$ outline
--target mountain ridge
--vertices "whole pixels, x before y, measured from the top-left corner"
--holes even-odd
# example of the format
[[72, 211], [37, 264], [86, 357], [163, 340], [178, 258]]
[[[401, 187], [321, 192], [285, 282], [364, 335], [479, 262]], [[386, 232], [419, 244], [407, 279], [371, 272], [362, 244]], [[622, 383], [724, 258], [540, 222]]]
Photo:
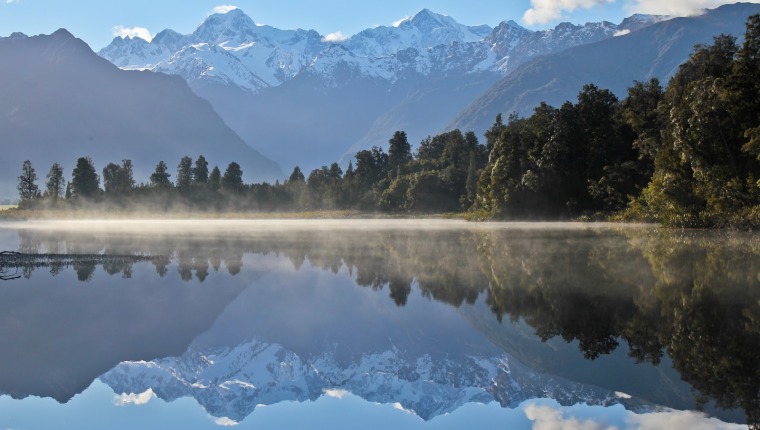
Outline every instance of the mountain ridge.
[[158, 161], [163, 160], [172, 165], [184, 155], [197, 156], [203, 154], [213, 163], [223, 168], [231, 161], [237, 161], [243, 168], [247, 180], [272, 180], [283, 175], [278, 166], [242, 141], [239, 136], [226, 125], [209, 103], [192, 92], [185, 81], [179, 77], [143, 71], [124, 71], [92, 52], [86, 43], [62, 29], [48, 36], [0, 38], [0, 65], [6, 71], [0, 79], [0, 127], [4, 132], [2, 147], [4, 155], [0, 161], [0, 195], [14, 196], [18, 173], [24, 160], [31, 160], [39, 177], [43, 177], [53, 162], [61, 163], [68, 178], [77, 157], [91, 156], [98, 170], [109, 163], [131, 158], [135, 168], [135, 179], [145, 182]]
[[[520, 65], [535, 57], [612, 37], [624, 27], [607, 22], [582, 25], [563, 23], [550, 30], [530, 31], [508, 20], [495, 27], [462, 25], [452, 18], [425, 9], [393, 26], [382, 26], [364, 30], [343, 41], [331, 42], [313, 30], [281, 30], [257, 24], [239, 8], [225, 14], [210, 15], [191, 35], [178, 36], [169, 30], [170, 40], [185, 43], [182, 48], [171, 54], [164, 47], [166, 36], [150, 43], [133, 39], [115, 40], [98, 54], [125, 69], [146, 69], [182, 76], [196, 93], [209, 100], [228, 125], [249, 143], [288, 168], [297, 164], [307, 170], [334, 162], [352, 151], [386, 143], [391, 129], [406, 128], [411, 141], [415, 143], [427, 134], [442, 129], [450, 119], [491, 84]], [[442, 104], [438, 101], [447, 90], [437, 85], [458, 80], [464, 82], [457, 96]], [[433, 110], [427, 121], [416, 121], [418, 109]], [[640, 16], [635, 25], [644, 26], [658, 18]], [[434, 98], [419, 101], [419, 95], [438, 94]]]

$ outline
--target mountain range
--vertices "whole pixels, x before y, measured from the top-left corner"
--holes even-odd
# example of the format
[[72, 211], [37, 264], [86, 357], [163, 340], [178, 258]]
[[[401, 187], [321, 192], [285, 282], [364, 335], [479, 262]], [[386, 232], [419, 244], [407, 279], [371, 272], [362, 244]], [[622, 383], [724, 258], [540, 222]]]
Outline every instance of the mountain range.
[[358, 149], [384, 144], [395, 129], [405, 129], [414, 143], [427, 134], [439, 131], [459, 112], [501, 78], [532, 59], [639, 30], [664, 19], [656, 16], [636, 15], [616, 24], [607, 22], [591, 23], [582, 26], [564, 23], [545, 31], [530, 31], [511, 21], [504, 21], [495, 28], [463, 25], [451, 18], [425, 9], [394, 26], [381, 26], [364, 30], [344, 41], [334, 42], [312, 30], [281, 30], [257, 24], [239, 8], [223, 14], [210, 15], [191, 35], [181, 35], [171, 30], [163, 30], [150, 42], [137, 38], [116, 38], [98, 53], [121, 68], [149, 70], [182, 76], [196, 93], [209, 100], [223, 118], [246, 142], [259, 148], [287, 169], [296, 163], [307, 169], [331, 162]]
[[622, 97], [633, 81], [658, 77], [664, 84], [688, 57], [694, 45], [709, 42], [720, 33], [741, 36], [748, 15], [760, 12], [760, 5], [740, 3], [706, 11], [701, 16], [671, 19], [662, 16], [634, 15], [617, 24], [605, 22], [576, 25], [564, 22], [549, 30], [533, 31], [507, 20], [494, 27], [468, 26], [426, 9], [392, 26], [369, 28], [341, 41], [312, 30], [283, 30], [256, 23], [240, 9], [208, 16], [193, 33], [184, 35], [166, 28], [150, 40], [117, 37], [96, 56], [86, 44], [63, 29], [49, 36], [28, 37], [19, 33], [0, 39], [0, 63], [6, 71], [0, 81], [0, 124], [4, 156], [0, 160], [0, 197], [15, 196], [16, 177], [24, 159], [31, 159], [41, 178], [53, 162], [63, 163], [67, 176], [77, 157], [91, 155], [98, 169], [109, 163], [131, 158], [139, 181], [145, 181], [159, 159], [172, 167], [183, 155], [204, 156], [223, 170], [229, 161], [241, 163], [245, 182], [281, 179], [297, 164], [305, 171], [340, 160], [345, 165], [357, 150], [386, 145], [395, 130], [405, 130], [413, 146], [427, 135], [456, 128], [482, 135], [498, 113], [527, 115], [541, 100], [556, 105], [575, 98], [584, 83], [593, 83]]

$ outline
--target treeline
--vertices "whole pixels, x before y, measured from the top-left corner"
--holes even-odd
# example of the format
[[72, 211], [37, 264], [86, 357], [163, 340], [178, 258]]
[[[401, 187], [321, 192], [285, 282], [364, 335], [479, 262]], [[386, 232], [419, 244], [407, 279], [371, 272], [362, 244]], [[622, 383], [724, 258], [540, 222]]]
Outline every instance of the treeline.
[[129, 160], [103, 168], [103, 190], [99, 188], [99, 178], [89, 158], [80, 158], [67, 187], [58, 163], [51, 168], [42, 199], [31, 163], [24, 163], [18, 186], [23, 207], [60, 202], [61, 196], [75, 206], [85, 201], [107, 202], [121, 207], [146, 203], [155, 208], [183, 206], [203, 210], [260, 210], [264, 211], [346, 209], [403, 213], [469, 211], [479, 218], [514, 219], [542, 219], [613, 218], [656, 222], [676, 227], [749, 227], [760, 225], [760, 14], [748, 18], [745, 38], [740, 48], [734, 36], [719, 35], [711, 45], [699, 45], [664, 89], [656, 79], [634, 83], [624, 100], [594, 85], [585, 85], [576, 103], [566, 102], [559, 109], [542, 103], [529, 118], [510, 115], [505, 123], [500, 114], [486, 135], [486, 144], [480, 144], [474, 133], [456, 130], [424, 139], [413, 153], [404, 131], [397, 131], [390, 140], [387, 153], [378, 147], [358, 152], [344, 172], [338, 163], [316, 169], [307, 176], [297, 167], [283, 183], [244, 184], [239, 164], [230, 163], [223, 175], [217, 167], [210, 171], [204, 157], [181, 159], [173, 183], [166, 163], [159, 162], [148, 183], [135, 185]]
[[306, 177], [297, 165], [285, 182], [245, 184], [240, 164], [230, 162], [223, 174], [217, 166], [210, 170], [203, 154], [194, 160], [187, 155], [180, 160], [173, 178], [165, 161], [158, 162], [147, 183], [136, 184], [131, 160], [123, 160], [121, 164], [108, 163], [99, 176], [91, 158], [80, 157], [67, 184], [61, 165], [55, 162], [47, 175], [43, 191], [39, 190], [37, 173], [29, 161], [24, 162], [18, 184], [21, 206], [27, 208], [54, 208], [99, 207], [131, 209], [254, 210], [262, 211], [354, 209], [366, 211], [382, 211], [447, 212], [468, 210], [474, 201], [478, 175], [487, 162], [486, 149], [471, 132], [464, 134], [456, 130], [425, 139], [414, 154], [404, 132], [396, 132], [390, 141], [388, 154], [380, 147], [359, 151], [344, 173], [338, 163], [315, 169]]
[[760, 26], [760, 14], [748, 18], [745, 40], [740, 48], [733, 36], [719, 35], [711, 45], [698, 45], [689, 60], [681, 66], [664, 90], [655, 78], [647, 82], [636, 82], [622, 102], [610, 92], [587, 84], [580, 93], [576, 104], [567, 102], [557, 109], [542, 103], [528, 119], [510, 116], [506, 125], [499, 118], [487, 133], [489, 161], [479, 181], [476, 206], [488, 216], [502, 218], [607, 216], [614, 214], [623, 219], [646, 220], [679, 227], [748, 227], [760, 224]]

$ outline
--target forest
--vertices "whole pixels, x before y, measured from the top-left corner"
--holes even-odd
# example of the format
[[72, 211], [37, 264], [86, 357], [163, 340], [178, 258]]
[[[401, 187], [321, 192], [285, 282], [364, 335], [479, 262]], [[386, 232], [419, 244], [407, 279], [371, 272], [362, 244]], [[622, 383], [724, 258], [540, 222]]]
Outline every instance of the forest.
[[387, 153], [380, 147], [359, 151], [344, 171], [337, 162], [311, 171], [307, 177], [297, 165], [285, 182], [245, 184], [240, 165], [232, 161], [223, 172], [217, 167], [210, 168], [204, 156], [181, 158], [173, 178], [165, 161], [159, 161], [148, 183], [135, 183], [131, 160], [106, 165], [100, 176], [89, 157], [79, 158], [68, 183], [58, 162], [49, 169], [42, 191], [32, 162], [24, 162], [18, 182], [21, 209], [98, 207], [109, 210], [138, 209], [212, 211], [291, 211], [348, 210], [402, 214], [463, 212], [476, 219], [605, 219], [654, 222], [673, 227], [751, 228], [760, 224], [760, 15], [749, 16], [743, 42], [730, 35], [717, 35], [711, 45], [699, 45], [664, 88], [657, 79], [633, 83], [622, 101], [610, 91], [588, 83], [579, 93], [575, 103], [568, 101], [558, 108], [543, 103], [527, 118], [499, 115], [485, 135], [484, 145], [473, 132], [450, 131], [423, 139], [413, 152], [404, 131], [396, 131], [389, 141]]

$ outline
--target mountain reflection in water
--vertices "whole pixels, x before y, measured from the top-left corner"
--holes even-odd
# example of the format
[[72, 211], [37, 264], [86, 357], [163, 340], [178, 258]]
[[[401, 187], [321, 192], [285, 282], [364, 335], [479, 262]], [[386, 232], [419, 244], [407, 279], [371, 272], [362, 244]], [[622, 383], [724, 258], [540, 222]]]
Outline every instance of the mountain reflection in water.
[[67, 267], [32, 265], [0, 268], [23, 277], [0, 283], [0, 342], [9, 353], [0, 356], [0, 392], [19, 398], [32, 395], [52, 397], [63, 402], [85, 389], [98, 376], [118, 393], [152, 392], [166, 400], [193, 396], [211, 415], [241, 421], [260, 404], [273, 404], [287, 400], [315, 400], [331, 390], [344, 390], [374, 402], [395, 403], [425, 419], [453, 411], [467, 403], [495, 401], [510, 408], [529, 398], [550, 397], [562, 404], [622, 404], [637, 412], [661, 406], [705, 410], [726, 420], [760, 423], [760, 236], [745, 233], [672, 231], [644, 227], [482, 224], [433, 221], [379, 223], [351, 221], [302, 227], [295, 223], [259, 226], [254, 222], [229, 224], [209, 222], [147, 230], [140, 224], [119, 228], [16, 224], [3, 225], [2, 231], [19, 231], [15, 241], [0, 235], [19, 252], [155, 256], [149, 261], [87, 261]]

